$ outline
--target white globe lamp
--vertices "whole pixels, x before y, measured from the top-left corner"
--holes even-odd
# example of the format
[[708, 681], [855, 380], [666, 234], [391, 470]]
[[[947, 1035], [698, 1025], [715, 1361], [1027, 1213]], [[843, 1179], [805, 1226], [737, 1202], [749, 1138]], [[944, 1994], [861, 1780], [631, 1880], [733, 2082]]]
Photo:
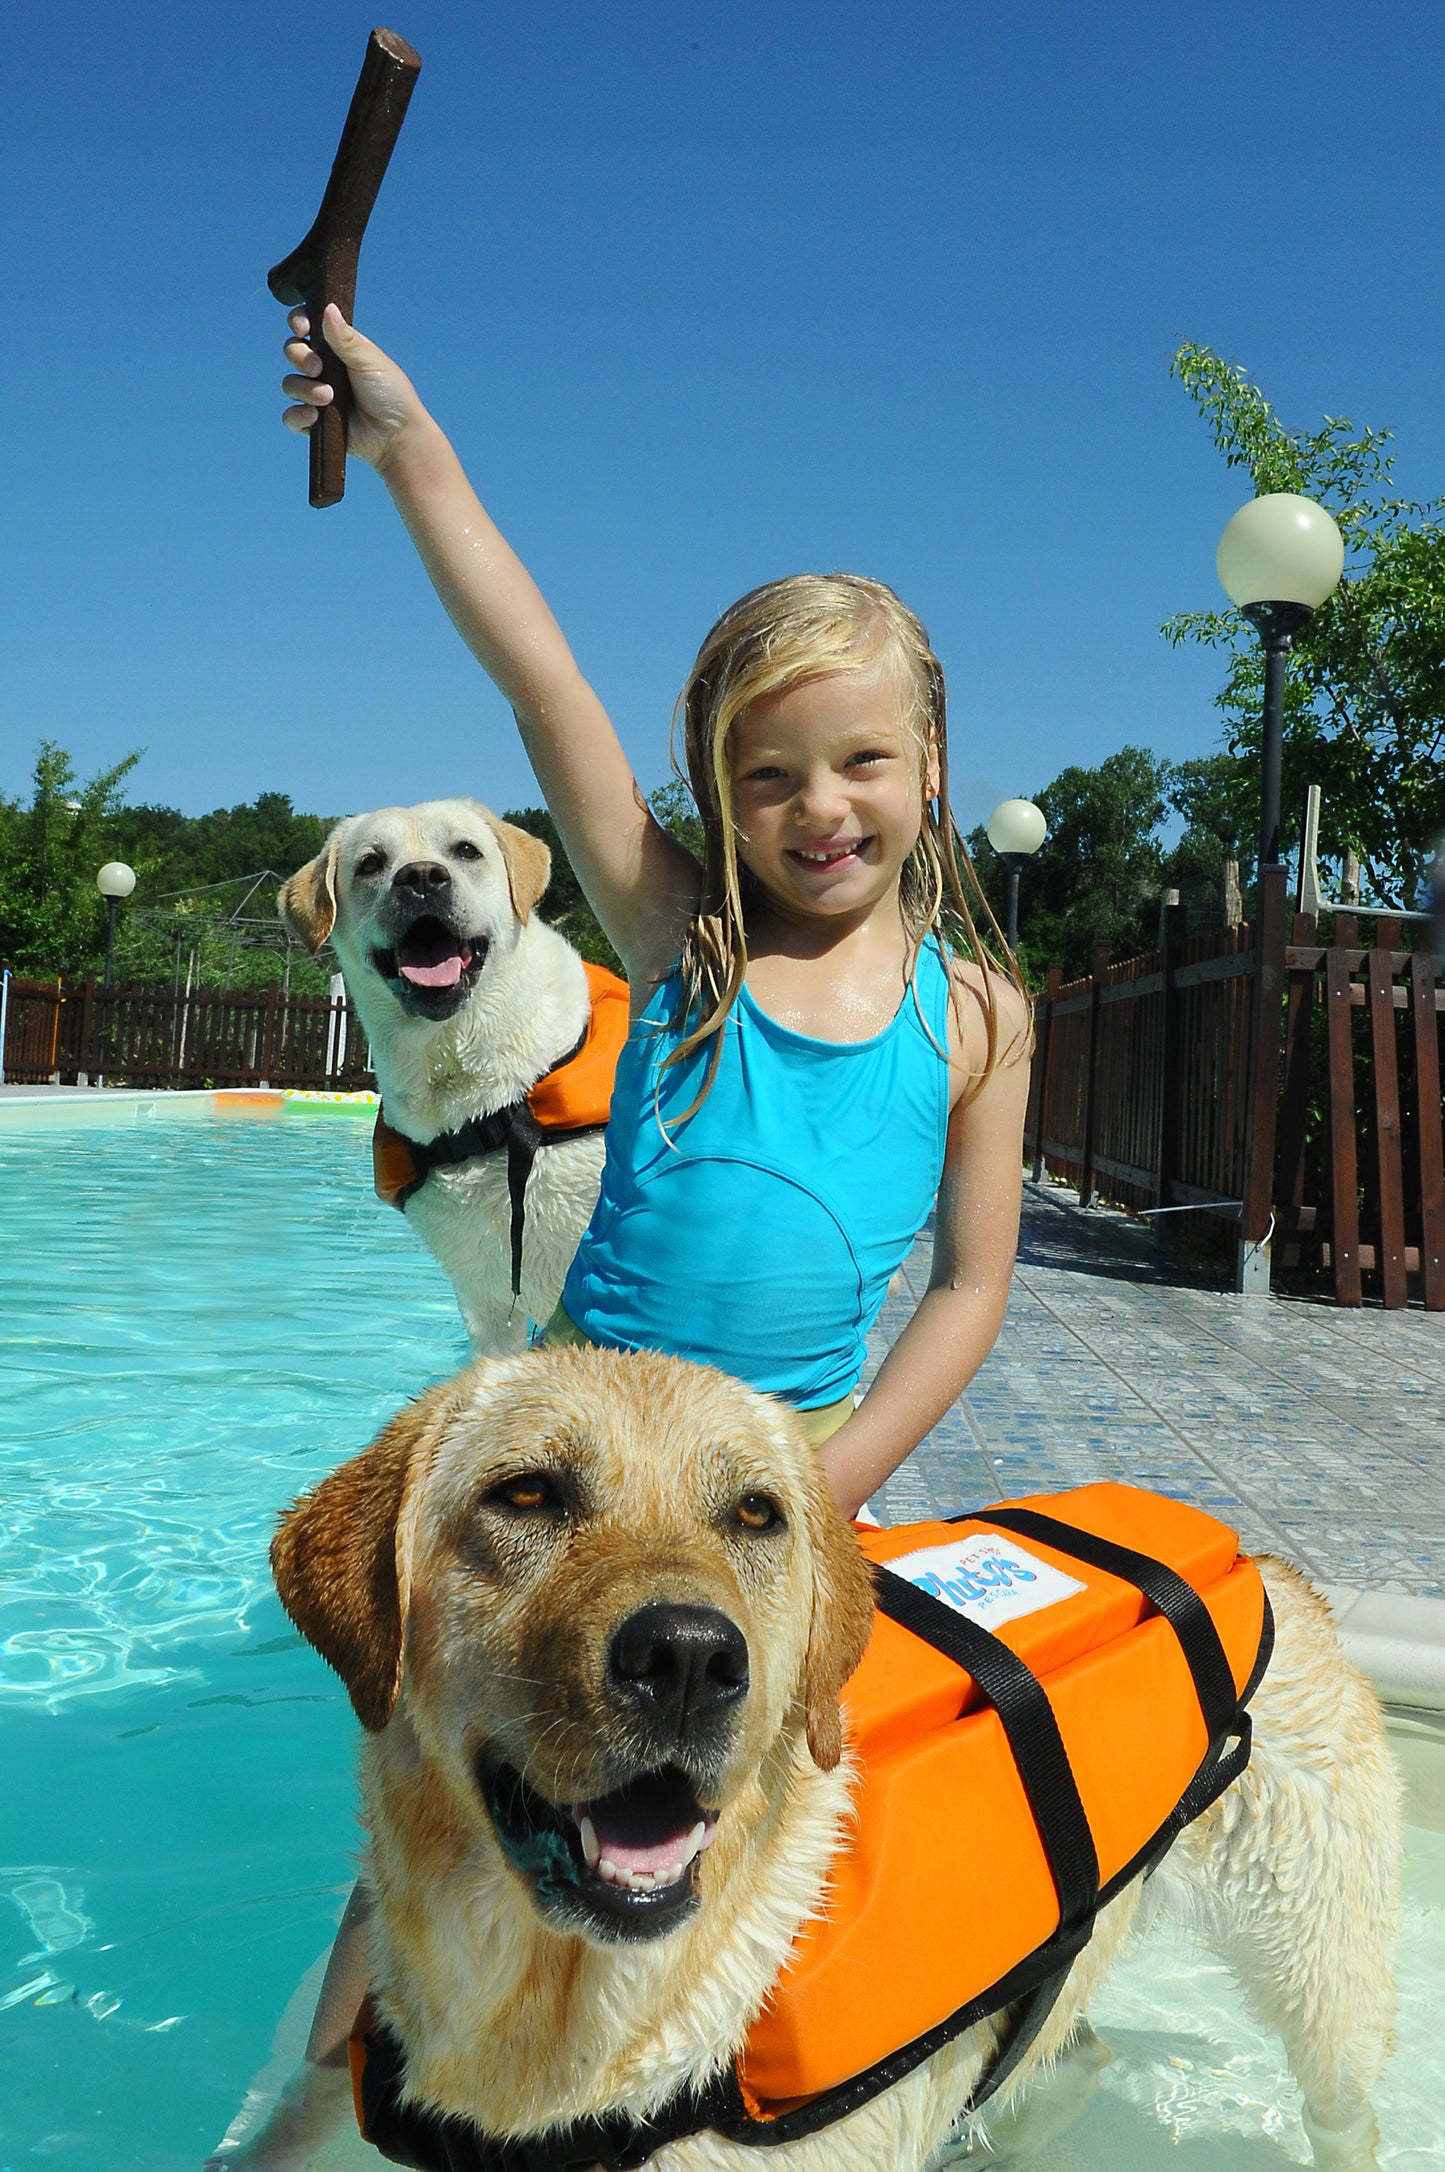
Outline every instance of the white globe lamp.
[[118, 861], [107, 862], [100, 868], [96, 877], [97, 888], [106, 899], [118, 902], [129, 896], [135, 888], [137, 878], [133, 870], [126, 864]]
[[112, 861], [104, 864], [96, 873], [96, 886], [108, 905], [108, 923], [104, 978], [104, 985], [108, 990], [112, 984], [114, 948], [119, 906], [134, 890], [137, 878], [133, 870], [124, 862]]
[[989, 842], [1008, 868], [1009, 878], [1007, 922], [1007, 940], [1011, 951], [1017, 946], [1019, 881], [1022, 864], [1040, 849], [1047, 834], [1047, 822], [1042, 810], [1034, 803], [1024, 798], [1012, 798], [999, 803], [987, 819], [986, 832]]
[[1250, 619], [1261, 637], [1265, 661], [1259, 867], [1278, 863], [1280, 855], [1280, 778], [1287, 662], [1293, 638], [1334, 591], [1343, 573], [1344, 543], [1336, 523], [1324, 508], [1299, 494], [1265, 493], [1240, 508], [1225, 526], [1216, 551], [1218, 577], [1231, 601]]
[[97, 1083], [103, 1084], [108, 1060], [111, 1025], [109, 994], [113, 980], [114, 952], [119, 906], [134, 890], [137, 878], [133, 870], [124, 862], [112, 861], [104, 864], [96, 874], [96, 886], [109, 907], [103, 986], [108, 995], [102, 1006]]
[[1330, 597], [1343, 572], [1344, 548], [1341, 532], [1327, 511], [1309, 499], [1290, 493], [1269, 493], [1256, 498], [1239, 509], [1228, 522], [1218, 544], [1216, 562], [1220, 581], [1232, 601], [1243, 610], [1262, 603], [1291, 603], [1311, 612]]

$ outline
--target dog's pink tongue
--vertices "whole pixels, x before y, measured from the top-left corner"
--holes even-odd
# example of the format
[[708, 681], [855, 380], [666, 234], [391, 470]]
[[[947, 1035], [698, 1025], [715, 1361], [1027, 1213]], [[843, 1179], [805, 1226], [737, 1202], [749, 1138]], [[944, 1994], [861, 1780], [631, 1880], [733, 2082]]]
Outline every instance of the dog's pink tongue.
[[701, 1809], [687, 1786], [665, 1779], [623, 1791], [590, 1804], [578, 1804], [574, 1810], [589, 1865], [599, 1863], [620, 1877], [642, 1874], [655, 1878], [667, 1873], [677, 1875], [713, 1840], [717, 1819]]
[[676, 1866], [685, 1867], [701, 1844], [695, 1836], [697, 1826], [681, 1828], [658, 1838], [644, 1840], [622, 1836], [608, 1830], [605, 1823], [595, 1827], [600, 1853], [619, 1871], [658, 1875]]
[[460, 954], [454, 953], [432, 964], [400, 963], [400, 974], [414, 984], [430, 988], [454, 987], [460, 979], [465, 968], [465, 962]]

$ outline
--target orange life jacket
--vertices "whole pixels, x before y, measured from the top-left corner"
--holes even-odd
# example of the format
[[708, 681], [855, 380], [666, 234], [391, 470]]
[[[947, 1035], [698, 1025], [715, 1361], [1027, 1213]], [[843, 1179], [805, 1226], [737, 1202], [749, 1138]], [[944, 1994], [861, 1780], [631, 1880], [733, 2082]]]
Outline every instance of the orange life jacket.
[[438, 1166], [454, 1166], [506, 1147], [511, 1208], [512, 1289], [519, 1294], [526, 1180], [538, 1148], [600, 1130], [607, 1124], [616, 1065], [629, 1029], [629, 991], [626, 983], [608, 970], [584, 961], [592, 1007], [582, 1037], [570, 1052], [528, 1089], [522, 1099], [428, 1142], [416, 1142], [394, 1128], [379, 1109], [373, 1133], [374, 1187], [381, 1201], [402, 1210]]
[[384, 2030], [367, 2024], [352, 2049], [361, 2132], [394, 2161], [451, 2172], [570, 2172], [571, 2166], [635, 2167], [671, 2139], [709, 2126], [751, 2146], [796, 2140], [855, 2110], [985, 2015], [1025, 2000], [1025, 2009], [972, 2106], [999, 2085], [1041, 2025], [1101, 1906], [1160, 1859], [1174, 1839], [1246, 1766], [1249, 1743], [1247, 1704], [1268, 1660], [1273, 1626], [1260, 1576], [1227, 1527], [1191, 1505], [1121, 1485], [1101, 1484], [993, 1508], [976, 1517], [857, 1533], [878, 1574], [878, 1614], [868, 1651], [844, 1692], [851, 1737], [861, 1768], [847, 1843], [831, 1868], [827, 1912], [804, 1926], [729, 2076], [698, 2093], [686, 2092], [645, 2123], [607, 2115], [517, 2142], [401, 2104], [401, 2049]]

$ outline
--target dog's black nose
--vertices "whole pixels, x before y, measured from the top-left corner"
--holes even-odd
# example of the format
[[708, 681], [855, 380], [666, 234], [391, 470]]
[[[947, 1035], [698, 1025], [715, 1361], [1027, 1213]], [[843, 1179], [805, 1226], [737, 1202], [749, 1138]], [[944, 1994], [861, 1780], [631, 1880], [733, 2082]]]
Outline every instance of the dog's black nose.
[[657, 1601], [640, 1608], [620, 1625], [612, 1640], [609, 1657], [612, 1680], [668, 1733], [680, 1740], [699, 1727], [705, 1728], [747, 1693], [749, 1677], [748, 1648], [741, 1630], [725, 1614], [714, 1608]]
[[423, 900], [435, 897], [449, 888], [451, 879], [449, 871], [442, 863], [418, 861], [401, 866], [393, 876], [392, 887], [396, 890], [408, 893]]

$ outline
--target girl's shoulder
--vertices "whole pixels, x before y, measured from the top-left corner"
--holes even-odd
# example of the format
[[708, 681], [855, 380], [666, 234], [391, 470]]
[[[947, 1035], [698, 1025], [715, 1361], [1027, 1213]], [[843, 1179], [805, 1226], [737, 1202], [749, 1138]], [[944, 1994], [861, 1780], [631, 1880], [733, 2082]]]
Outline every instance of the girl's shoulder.
[[973, 1097], [996, 1070], [1027, 1061], [1032, 1051], [1032, 1006], [1025, 992], [990, 963], [966, 958], [944, 947], [942, 953], [949, 984], [948, 1028], [950, 1056], [956, 1070], [953, 1101]]

